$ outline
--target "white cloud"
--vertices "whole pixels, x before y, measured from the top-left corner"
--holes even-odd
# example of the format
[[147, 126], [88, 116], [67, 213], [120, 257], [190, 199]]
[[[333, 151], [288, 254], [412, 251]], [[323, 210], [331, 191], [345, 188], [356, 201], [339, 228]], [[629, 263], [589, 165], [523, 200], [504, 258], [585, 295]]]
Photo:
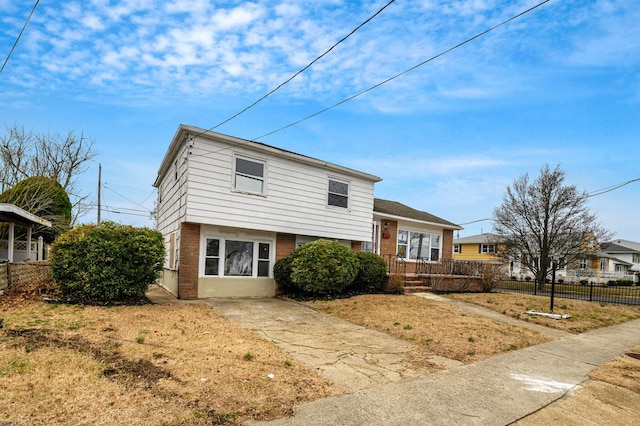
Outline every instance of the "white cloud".
[[212, 18], [212, 22], [218, 27], [224, 30], [227, 30], [236, 27], [244, 27], [262, 16], [264, 12], [263, 7], [254, 3], [247, 3], [243, 5], [229, 10], [219, 10], [215, 12]]

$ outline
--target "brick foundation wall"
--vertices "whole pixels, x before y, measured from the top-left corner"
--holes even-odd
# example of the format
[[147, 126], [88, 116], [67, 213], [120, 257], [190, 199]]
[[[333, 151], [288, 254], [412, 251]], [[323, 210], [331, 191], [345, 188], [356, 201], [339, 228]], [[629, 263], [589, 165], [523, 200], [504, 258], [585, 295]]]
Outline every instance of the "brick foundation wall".
[[198, 279], [199, 259], [200, 237], [200, 225], [191, 223], [182, 223], [180, 231], [180, 240], [178, 280], [178, 299], [198, 299]]
[[454, 292], [458, 293], [463, 292], [482, 292], [484, 291], [482, 278], [478, 277], [454, 276], [432, 276], [427, 279], [427, 283], [431, 286], [433, 292]]
[[362, 250], [362, 242], [356, 241], [352, 241], [351, 247], [354, 252], [361, 252]]

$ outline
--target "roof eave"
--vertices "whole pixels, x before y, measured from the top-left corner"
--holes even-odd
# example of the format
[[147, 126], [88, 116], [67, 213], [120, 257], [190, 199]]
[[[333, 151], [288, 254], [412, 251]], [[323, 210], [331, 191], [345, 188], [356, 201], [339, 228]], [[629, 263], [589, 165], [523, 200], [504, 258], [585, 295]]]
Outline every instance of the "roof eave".
[[374, 215], [381, 217], [388, 218], [392, 220], [399, 220], [407, 222], [417, 223], [427, 225], [441, 227], [445, 229], [460, 230], [465, 229], [460, 226], [453, 224], [441, 223], [410, 218], [405, 217], [396, 215], [389, 214], [381, 212], [374, 211]]

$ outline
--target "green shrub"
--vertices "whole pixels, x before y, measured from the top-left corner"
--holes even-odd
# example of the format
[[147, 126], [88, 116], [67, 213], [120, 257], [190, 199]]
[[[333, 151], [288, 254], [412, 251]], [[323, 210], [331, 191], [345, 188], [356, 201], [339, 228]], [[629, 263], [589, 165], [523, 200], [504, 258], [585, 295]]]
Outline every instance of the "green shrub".
[[321, 293], [338, 294], [344, 291], [354, 280], [358, 271], [358, 260], [356, 254], [350, 249], [336, 241], [332, 241], [320, 239], [297, 248], [291, 255], [291, 270], [290, 279], [292, 284], [300, 290], [307, 293]]
[[387, 274], [387, 266], [385, 260], [377, 254], [368, 252], [358, 252], [356, 254], [358, 261], [358, 272], [354, 281], [351, 287], [357, 291], [362, 292], [377, 292], [382, 290]]
[[140, 228], [107, 222], [100, 225], [84, 225], [70, 230], [58, 237], [51, 250], [51, 264], [52, 274], [60, 292], [65, 298], [76, 301], [90, 303], [107, 303], [117, 301], [132, 301], [142, 298], [148, 289], [149, 285], [155, 282], [161, 272], [165, 254], [162, 235], [157, 231], [146, 228]]
[[297, 289], [291, 281], [291, 268], [292, 258], [293, 257], [289, 256], [278, 260], [274, 265], [273, 270], [274, 278], [276, 282], [278, 287], [278, 291], [283, 294], [290, 294], [295, 293]]

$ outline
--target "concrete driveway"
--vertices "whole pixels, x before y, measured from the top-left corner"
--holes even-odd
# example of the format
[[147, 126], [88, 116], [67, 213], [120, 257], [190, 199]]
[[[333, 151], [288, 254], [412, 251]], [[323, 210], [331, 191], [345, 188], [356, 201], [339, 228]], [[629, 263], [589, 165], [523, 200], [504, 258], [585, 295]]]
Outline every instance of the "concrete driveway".
[[[377, 331], [364, 328], [336, 318], [319, 313], [305, 305], [292, 301], [270, 298], [272, 299], [208, 299], [202, 300], [224, 315], [245, 327], [274, 342], [306, 365], [318, 370], [319, 374], [333, 382], [336, 386], [349, 393], [368, 388], [374, 385], [383, 384], [417, 376], [422, 373], [416, 365], [412, 365], [406, 361], [408, 352], [417, 349], [414, 345]], [[436, 365], [436, 369], [460, 366], [460, 362], [432, 355], [425, 355], [428, 362]]]

